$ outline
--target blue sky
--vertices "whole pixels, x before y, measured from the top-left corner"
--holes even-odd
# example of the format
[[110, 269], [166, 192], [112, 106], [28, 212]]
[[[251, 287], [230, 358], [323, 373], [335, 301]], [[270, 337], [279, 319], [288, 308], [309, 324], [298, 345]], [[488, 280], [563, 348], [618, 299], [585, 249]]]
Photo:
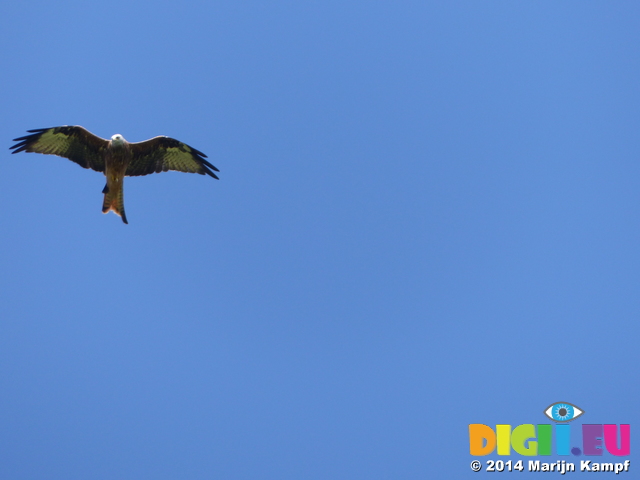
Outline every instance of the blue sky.
[[[480, 478], [470, 470], [468, 424], [549, 423], [541, 412], [554, 401], [570, 401], [585, 411], [584, 423], [629, 423], [637, 427], [640, 288], [640, 9], [635, 2], [64, 2], [6, 3], [0, 21], [1, 107], [0, 135], [6, 142], [0, 174], [0, 477], [20, 479], [287, 479]], [[125, 200], [129, 225], [101, 211], [104, 176], [57, 157], [9, 152], [10, 141], [31, 128], [79, 124], [105, 139], [118, 132], [131, 142], [166, 134], [202, 150], [220, 170], [220, 179], [172, 172], [125, 180]]]

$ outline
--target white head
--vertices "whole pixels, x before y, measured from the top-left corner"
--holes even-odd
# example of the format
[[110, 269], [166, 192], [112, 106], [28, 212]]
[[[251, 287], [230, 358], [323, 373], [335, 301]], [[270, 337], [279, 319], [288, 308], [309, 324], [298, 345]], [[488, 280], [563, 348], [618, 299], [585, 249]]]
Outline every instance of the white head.
[[126, 142], [122, 135], [118, 134], [116, 134], [111, 137], [111, 141], [113, 146], [119, 146], [124, 145], [125, 141]]

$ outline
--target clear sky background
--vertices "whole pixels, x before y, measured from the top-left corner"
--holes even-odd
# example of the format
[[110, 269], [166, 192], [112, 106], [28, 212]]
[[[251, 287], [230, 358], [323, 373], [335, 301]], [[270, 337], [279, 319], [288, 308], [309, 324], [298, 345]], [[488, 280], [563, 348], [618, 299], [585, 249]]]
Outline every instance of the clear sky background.
[[[541, 412], [551, 403], [568, 400], [585, 410], [584, 423], [632, 423], [632, 439], [640, 426], [638, 374], [640, 295], [640, 7], [637, 2], [573, 1], [323, 2], [116, 2], [4, 2], [0, 19], [0, 136], [4, 143], [0, 177], [0, 479], [420, 479], [486, 477], [471, 471], [467, 427], [471, 423], [499, 424], [550, 423]], [[12, 140], [31, 128], [78, 124], [105, 138], [118, 133], [133, 142], [164, 134], [201, 149], [220, 170], [220, 179], [172, 172], [125, 180], [127, 226], [115, 214], [101, 215], [103, 176], [59, 157], [9, 152]]]

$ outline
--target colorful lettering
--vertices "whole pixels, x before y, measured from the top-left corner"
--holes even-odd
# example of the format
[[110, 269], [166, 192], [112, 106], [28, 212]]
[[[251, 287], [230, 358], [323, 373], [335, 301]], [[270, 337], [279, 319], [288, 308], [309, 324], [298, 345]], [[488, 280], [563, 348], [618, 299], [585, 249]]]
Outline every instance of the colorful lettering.
[[[513, 431], [511, 437], [511, 444], [514, 450], [518, 453], [525, 456], [533, 456], [537, 455], [538, 449], [538, 443], [536, 440], [535, 442], [536, 436], [535, 428], [533, 424], [523, 424], [516, 427]], [[526, 448], [525, 444], [528, 440], [529, 445]]]
[[604, 440], [607, 451], [612, 455], [621, 456], [630, 455], [630, 425], [626, 424], [620, 425], [620, 448], [618, 448], [618, 444], [617, 425], [604, 425]]
[[497, 455], [510, 455], [511, 451], [511, 443], [510, 439], [511, 431], [511, 425], [496, 425], [497, 443]]
[[551, 425], [547, 424], [538, 424], [537, 427], [538, 449], [538, 455], [551, 455], [551, 444], [552, 430]]
[[570, 425], [564, 424], [556, 424], [556, 451], [557, 455], [561, 455], [565, 456], [570, 454]]
[[492, 428], [483, 424], [469, 424], [470, 448], [470, 454], [476, 456], [482, 456], [490, 454], [495, 449], [496, 443], [496, 435]]
[[582, 424], [583, 438], [583, 450], [585, 455], [595, 455], [599, 456], [603, 455], [603, 425], [599, 424]]

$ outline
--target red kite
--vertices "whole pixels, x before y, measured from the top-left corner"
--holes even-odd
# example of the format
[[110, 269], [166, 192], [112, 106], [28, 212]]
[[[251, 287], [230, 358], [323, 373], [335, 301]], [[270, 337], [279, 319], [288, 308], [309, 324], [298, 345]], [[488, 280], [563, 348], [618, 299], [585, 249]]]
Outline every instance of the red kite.
[[206, 174], [218, 180], [215, 173], [220, 171], [205, 159], [205, 154], [177, 140], [162, 135], [139, 143], [129, 143], [119, 134], [113, 135], [109, 141], [97, 136], [80, 126], [61, 126], [52, 128], [27, 130], [32, 134], [14, 139], [18, 143], [10, 148], [14, 154], [23, 151], [55, 155], [69, 159], [83, 167], [104, 173], [107, 179], [104, 190], [103, 214], [112, 211], [121, 217], [124, 223], [128, 224], [125, 213], [123, 195], [123, 181], [125, 176], [138, 176], [171, 170], [191, 173]]

